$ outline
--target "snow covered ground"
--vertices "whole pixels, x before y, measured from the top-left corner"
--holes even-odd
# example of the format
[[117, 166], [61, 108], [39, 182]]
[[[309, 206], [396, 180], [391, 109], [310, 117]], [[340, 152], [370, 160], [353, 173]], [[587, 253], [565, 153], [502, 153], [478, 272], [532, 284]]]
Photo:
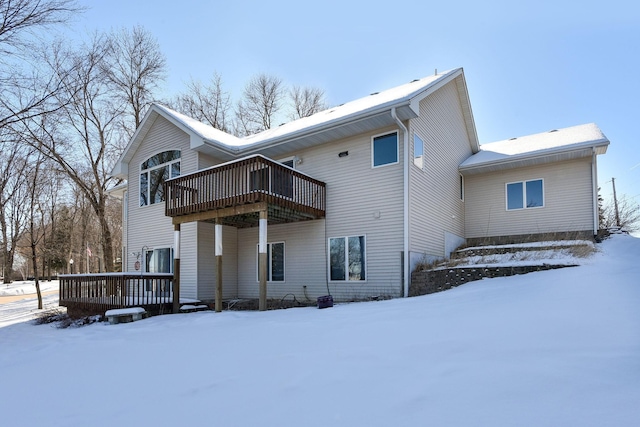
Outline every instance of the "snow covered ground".
[[[32, 294], [36, 293], [35, 281], [15, 281], [9, 284], [0, 283], [0, 297], [5, 296], [14, 296], [26, 294]], [[51, 281], [40, 281], [40, 287], [42, 292], [50, 291], [59, 289], [59, 280], [53, 280]]]
[[633, 426], [640, 418], [640, 239], [619, 234], [597, 246], [601, 251], [578, 267], [473, 282], [448, 291], [414, 298], [355, 304], [339, 304], [330, 309], [301, 308], [264, 312], [206, 312], [161, 316], [121, 325], [95, 324], [80, 328], [60, 329], [1, 319], [9, 308], [22, 304], [28, 313], [35, 300], [0, 305], [0, 420], [6, 426], [131, 426], [135, 425], [310, 426]]

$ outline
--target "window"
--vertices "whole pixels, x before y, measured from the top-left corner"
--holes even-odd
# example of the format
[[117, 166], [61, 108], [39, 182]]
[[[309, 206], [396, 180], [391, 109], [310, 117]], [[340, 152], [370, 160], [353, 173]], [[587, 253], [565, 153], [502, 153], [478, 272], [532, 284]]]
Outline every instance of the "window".
[[464, 178], [462, 174], [459, 174], [459, 182], [460, 200], [463, 201], [464, 201]]
[[365, 236], [348, 236], [350, 237], [329, 238], [330, 276], [330, 281], [362, 281], [366, 280], [366, 269]]
[[144, 206], [159, 203], [165, 201], [164, 188], [163, 184], [166, 180], [176, 177], [180, 175], [180, 162], [181, 152], [178, 150], [170, 150], [154, 155], [141, 164], [140, 179], [140, 206]]
[[152, 273], [170, 273], [172, 270], [173, 259], [172, 248], [156, 248], [152, 249], [146, 250], [145, 257], [145, 271]]
[[423, 167], [423, 162], [424, 144], [421, 138], [416, 134], [414, 134], [414, 158], [413, 156], [414, 165], [422, 169]]
[[[170, 248], [154, 248], [145, 251], [145, 262], [144, 271], [150, 273], [171, 273], [173, 269], [173, 250]], [[169, 296], [171, 292], [171, 286], [169, 281], [154, 279], [145, 279], [145, 292], [151, 292], [155, 295], [160, 295]]]
[[[267, 243], [267, 281], [272, 282], [285, 282], [285, 247], [284, 242], [278, 242], [276, 243]], [[257, 279], [259, 282], [259, 263], [257, 263]], [[258, 252], [259, 246], [258, 245], [257, 250]], [[258, 261], [259, 259], [259, 252], [258, 254]]]
[[372, 142], [372, 155], [373, 167], [375, 167], [398, 163], [398, 135], [396, 131], [392, 133], [373, 137]]
[[544, 207], [543, 184], [543, 180], [541, 179], [527, 181], [508, 183], [506, 185], [507, 210], [513, 210], [540, 207]]

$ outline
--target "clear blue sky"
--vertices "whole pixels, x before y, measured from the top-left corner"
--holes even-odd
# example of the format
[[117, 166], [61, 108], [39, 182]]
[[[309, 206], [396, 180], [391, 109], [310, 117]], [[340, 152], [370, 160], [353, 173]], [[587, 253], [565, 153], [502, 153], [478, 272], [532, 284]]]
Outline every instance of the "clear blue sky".
[[398, 85], [433, 73], [435, 69], [464, 68], [480, 141], [485, 143], [594, 121], [611, 141], [607, 154], [599, 157], [599, 181], [606, 199], [611, 195], [611, 177], [615, 177], [618, 194], [626, 194], [640, 202], [640, 162], [638, 126], [640, 119], [640, 5], [630, 0], [566, 0], [528, 2], [504, 1], [433, 1], [417, 0], [371, 1], [327, 0], [320, 2], [273, 0], [269, 1], [139, 0], [79, 0], [91, 8], [71, 25], [78, 34], [140, 24], [155, 35], [168, 61], [167, 97], [183, 89], [183, 84], [191, 77], [207, 81], [215, 70], [221, 75], [224, 87], [236, 100], [251, 76], [262, 71], [279, 76], [288, 84], [316, 86], [325, 90], [328, 103], [334, 105]]

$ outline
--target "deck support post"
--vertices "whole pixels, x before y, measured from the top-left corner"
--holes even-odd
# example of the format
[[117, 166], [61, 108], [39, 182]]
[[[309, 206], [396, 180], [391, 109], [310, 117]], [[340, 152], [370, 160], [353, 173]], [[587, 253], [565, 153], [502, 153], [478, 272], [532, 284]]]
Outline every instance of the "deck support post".
[[222, 278], [222, 257], [223, 253], [222, 234], [222, 224], [220, 223], [220, 219], [216, 219], [214, 235], [215, 243], [216, 271], [216, 278], [215, 301], [215, 312], [222, 312], [223, 287]]
[[174, 247], [173, 284], [172, 309], [172, 313], [176, 314], [180, 312], [180, 224], [174, 224]]
[[267, 231], [268, 213], [266, 209], [260, 211], [259, 228], [259, 310], [264, 312], [267, 308]]

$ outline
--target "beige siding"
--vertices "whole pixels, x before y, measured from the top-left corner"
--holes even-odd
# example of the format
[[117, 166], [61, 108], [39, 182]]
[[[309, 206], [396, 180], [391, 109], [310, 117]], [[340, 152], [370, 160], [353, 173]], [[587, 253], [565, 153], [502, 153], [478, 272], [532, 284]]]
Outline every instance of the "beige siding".
[[203, 153], [197, 153], [198, 155], [198, 169], [203, 169], [211, 167], [216, 165], [222, 163], [220, 160], [210, 155]]
[[[286, 224], [272, 225], [267, 227], [267, 239], [269, 243], [284, 242], [285, 246], [285, 281], [267, 283], [268, 298], [282, 298], [286, 295], [292, 294], [300, 301], [305, 301], [306, 297], [313, 300], [318, 296], [327, 294], [326, 285], [326, 261], [324, 239], [324, 220], [318, 220]], [[238, 251], [238, 297], [243, 298], [257, 298], [259, 294], [259, 286], [257, 278], [257, 260], [258, 228], [239, 229], [237, 233]]]
[[[215, 297], [215, 291], [217, 274], [216, 271], [216, 260], [214, 251], [215, 229], [215, 225], [210, 223], [198, 222], [198, 298], [202, 300], [213, 300]], [[237, 275], [238, 270], [237, 259], [237, 245], [238, 241], [236, 228], [227, 226], [223, 226], [222, 235], [223, 239], [222, 276], [223, 286], [223, 299], [238, 298]]]
[[[181, 224], [181, 248], [180, 271], [180, 297], [185, 298], [198, 299], [197, 267], [197, 222]], [[169, 228], [169, 231], [172, 235], [172, 228]]]
[[[305, 298], [303, 285], [307, 287], [307, 296], [312, 299], [327, 294], [327, 249], [329, 237], [366, 236], [366, 282], [330, 282], [329, 287], [336, 300], [362, 299], [375, 295], [387, 295], [400, 296], [402, 289], [403, 212], [402, 163], [372, 169], [371, 136], [397, 130], [388, 128], [283, 156], [298, 156], [303, 162], [296, 169], [327, 183], [327, 214], [325, 220], [268, 226], [268, 242], [285, 241], [285, 283], [275, 283], [268, 286], [269, 298], [280, 298], [289, 293], [294, 294], [298, 299]], [[256, 269], [257, 261], [256, 248], [258, 236], [257, 228], [238, 230], [238, 297], [257, 297], [258, 293]], [[399, 135], [400, 159], [402, 161], [402, 134]], [[338, 153], [348, 150], [349, 156], [339, 158]]]
[[[402, 272], [401, 253], [403, 249], [403, 157], [402, 136], [399, 132], [399, 163], [376, 168], [372, 168], [372, 157], [371, 148], [372, 136], [398, 130], [394, 128], [386, 128], [373, 132], [322, 145], [306, 152], [296, 153], [303, 161], [299, 168], [303, 172], [327, 183], [327, 206], [326, 229], [323, 258], [326, 264], [327, 238], [366, 235], [366, 256], [367, 280], [363, 282], [330, 282], [331, 293], [339, 299], [359, 299], [374, 295], [387, 295], [400, 296], [402, 291]], [[349, 156], [339, 158], [338, 153], [348, 150]]]
[[[425, 99], [420, 104], [420, 117], [410, 120], [410, 139], [411, 155], [410, 162], [409, 247], [414, 258], [423, 254], [429, 257], [438, 257], [449, 256], [445, 252], [445, 234], [449, 233], [454, 236], [464, 237], [464, 203], [460, 197], [458, 165], [472, 154], [456, 86], [456, 82], [452, 81]], [[423, 169], [413, 165], [413, 137], [416, 133], [424, 142]]]
[[[466, 176], [466, 238], [480, 237], [591, 230], [593, 229], [593, 205], [591, 179], [591, 158], [586, 158], [581, 160], [475, 175]], [[540, 178], [544, 179], [544, 207], [506, 211], [506, 183], [531, 180]]]
[[[129, 165], [128, 189], [127, 193], [128, 201], [128, 225], [125, 245], [129, 253], [141, 251], [144, 246], [150, 248], [173, 247], [174, 240], [171, 219], [164, 215], [164, 203], [155, 204], [147, 206], [140, 206], [139, 199], [139, 180], [140, 164], [150, 157], [163, 151], [181, 149], [181, 172], [186, 173], [195, 171], [197, 167], [197, 154], [189, 148], [189, 136], [162, 117], [158, 117], [152, 125], [139, 149], [135, 152]], [[196, 280], [195, 261], [191, 262], [188, 258], [196, 253], [195, 225], [185, 224], [182, 228], [182, 252], [181, 271], [182, 275], [181, 296], [196, 298]], [[135, 256], [128, 256], [125, 270], [134, 271]]]

